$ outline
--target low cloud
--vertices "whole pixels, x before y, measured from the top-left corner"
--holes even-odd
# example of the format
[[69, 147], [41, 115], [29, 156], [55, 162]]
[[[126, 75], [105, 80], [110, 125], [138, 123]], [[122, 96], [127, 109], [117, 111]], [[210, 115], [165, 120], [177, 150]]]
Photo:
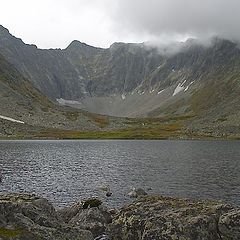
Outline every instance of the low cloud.
[[240, 41], [240, 33], [239, 28], [240, 16], [239, 12], [240, 6], [240, 0], [40, 0], [33, 1], [31, 0], [10, 0], [2, 2], [1, 7], [0, 24], [8, 28], [15, 35], [22, 38], [26, 43], [33, 43], [43, 48], [47, 47], [65, 47], [74, 39], [82, 41], [95, 46], [108, 47], [112, 43], [117, 41], [128, 42], [138, 42], [151, 41], [162, 45], [171, 43], [175, 41], [183, 41], [190, 37], [197, 38], [203, 41], [213, 36], [217, 36], [231, 40]]
[[239, 28], [240, 16], [239, 12], [240, 6], [240, 0], [156, 0], [116, 0], [118, 4], [117, 4], [114, 12], [112, 12], [111, 16], [114, 23], [114, 27], [120, 35], [124, 34], [141, 38], [142, 36], [147, 37], [151, 40], [156, 41], [159, 39], [164, 39], [167, 43], [169, 39], [174, 40], [179, 40], [184, 39], [187, 37], [192, 37], [204, 40], [213, 36], [217, 36], [223, 38], [231, 40], [240, 41], [240, 33]]

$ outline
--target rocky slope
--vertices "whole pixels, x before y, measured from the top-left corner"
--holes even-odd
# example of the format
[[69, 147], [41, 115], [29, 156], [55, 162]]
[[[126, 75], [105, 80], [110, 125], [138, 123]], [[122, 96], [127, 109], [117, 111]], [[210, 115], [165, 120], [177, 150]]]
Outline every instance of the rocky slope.
[[26, 240], [30, 239], [63, 240], [93, 240], [94, 238], [100, 240], [141, 240], [151, 240], [164, 239], [173, 240], [177, 239], [194, 240], [238, 240], [240, 236], [240, 208], [218, 202], [208, 201], [196, 201], [185, 199], [177, 199], [168, 197], [154, 196], [142, 197], [131, 204], [114, 211], [109, 211], [98, 199], [90, 199], [82, 201], [64, 209], [57, 210], [45, 199], [29, 194], [2, 194], [0, 197], [0, 238], [4, 240]]
[[67, 107], [61, 107], [51, 101], [38, 90], [33, 87], [32, 83], [22, 76], [20, 72], [1, 55], [0, 56], [0, 132], [0, 136], [23, 137], [33, 136], [43, 131], [63, 130], [80, 131], [100, 130], [104, 127], [108, 130], [121, 128], [122, 124], [120, 120], [119, 121], [103, 116], [99, 116], [95, 114], [90, 114], [84, 111], [71, 109]]
[[173, 117], [179, 116], [188, 118], [184, 126], [184, 133], [194, 136], [240, 137], [240, 94], [240, 50], [237, 44], [229, 41], [216, 38], [207, 46], [202, 45], [196, 40], [189, 40], [184, 43], [180, 42], [176, 52], [150, 46], [146, 44], [133, 44], [115, 43], [108, 49], [96, 48], [74, 40], [66, 49], [39, 49], [35, 46], [26, 44], [21, 40], [11, 35], [7, 29], [0, 27], [0, 54], [9, 62], [42, 93], [61, 104], [86, 110], [90, 112], [121, 117], [148, 117], [152, 118]]
[[74, 100], [90, 96], [99, 96], [115, 94], [121, 94], [129, 92], [139, 86], [144, 77], [148, 75], [157, 65], [161, 58], [156, 51], [145, 49], [143, 45], [131, 44], [113, 44], [110, 49], [101, 49], [92, 47], [77, 41], [73, 41], [65, 50], [55, 49], [48, 49], [50, 50], [39, 49], [35, 46], [26, 44], [20, 39], [16, 38], [9, 33], [8, 30], [1, 26], [0, 29], [0, 53], [11, 63], [42, 92], [53, 99], [60, 98]]
[[0, 26], [0, 53], [5, 57], [7, 61], [14, 65], [21, 73], [25, 77], [31, 81], [33, 85], [46, 95], [53, 99], [58, 98], [62, 96], [66, 96], [77, 97], [81, 96], [81, 83], [79, 78], [79, 74], [75, 71], [73, 66], [69, 62], [66, 58], [64, 53], [60, 50], [45, 50], [39, 49], [35, 46], [26, 44], [20, 39], [13, 37], [8, 31], [8, 30]]

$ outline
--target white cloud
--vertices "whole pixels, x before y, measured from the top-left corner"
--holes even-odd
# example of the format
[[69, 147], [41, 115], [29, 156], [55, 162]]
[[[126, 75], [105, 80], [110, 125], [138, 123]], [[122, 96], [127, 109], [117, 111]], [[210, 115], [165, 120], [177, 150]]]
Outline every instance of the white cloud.
[[[165, 36], [170, 36], [173, 38], [179, 38], [179, 36], [190, 36], [200, 38], [206, 38], [210, 36], [217, 35], [220, 37], [237, 40], [240, 40], [240, 32], [238, 28], [240, 17], [239, 11], [240, 7], [240, 0], [156, 0], [130, 0], [118, 0], [118, 10], [112, 15], [118, 30], [120, 29], [124, 32], [134, 32], [136, 36], [140, 37], [143, 33], [151, 38], [156, 39], [162, 38]], [[124, 17], [120, 20], [120, 18], [124, 13]]]
[[96, 0], [92, 1], [80, 0], [43, 0], [39, 1], [29, 0], [8, 0], [1, 4], [0, 24], [9, 29], [12, 34], [21, 38], [28, 43], [33, 43], [42, 48], [59, 47], [65, 48], [72, 40], [76, 39], [86, 43], [104, 47], [110, 45], [114, 39], [114, 35], [109, 30], [111, 23], [108, 16], [105, 11], [107, 7], [106, 5], [109, 0], [101, 0], [101, 2]]
[[184, 39], [188, 36], [203, 38], [213, 35], [235, 40], [240, 40], [240, 32], [238, 28], [240, 17], [239, 11], [240, 7], [240, 0], [133, 0], [26, 0], [2, 0], [1, 7], [0, 24], [6, 27], [15, 35], [22, 38], [26, 43], [33, 43], [43, 48], [58, 47], [65, 48], [72, 40], [76, 39], [89, 44], [97, 46], [107, 47], [112, 43], [116, 41], [135, 42], [139, 42], [151, 40], [162, 42], [167, 42], [173, 39], [175, 40]]

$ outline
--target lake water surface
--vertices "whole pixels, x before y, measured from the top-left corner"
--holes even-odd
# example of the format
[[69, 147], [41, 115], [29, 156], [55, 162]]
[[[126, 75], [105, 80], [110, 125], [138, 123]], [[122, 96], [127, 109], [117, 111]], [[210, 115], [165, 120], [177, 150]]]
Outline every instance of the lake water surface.
[[[0, 141], [0, 169], [4, 178], [0, 186], [0, 192], [32, 192], [46, 197], [52, 201], [55, 206], [61, 207], [87, 197], [98, 196], [105, 198], [108, 204], [112, 206], [118, 206], [130, 200], [125, 195], [131, 187], [141, 187], [145, 189], [152, 188], [148, 193], [172, 196], [208, 199], [216, 199], [240, 205], [240, 141], [234, 141], [109, 141], [100, 141], [83, 140], [79, 141]], [[113, 194], [108, 200], [99, 188], [102, 185], [109, 185]]]

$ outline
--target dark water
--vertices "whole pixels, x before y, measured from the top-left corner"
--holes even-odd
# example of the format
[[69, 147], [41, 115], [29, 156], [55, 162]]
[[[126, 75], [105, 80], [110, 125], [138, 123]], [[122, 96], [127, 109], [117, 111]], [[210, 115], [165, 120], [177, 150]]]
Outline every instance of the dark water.
[[4, 178], [0, 186], [0, 192], [33, 192], [49, 198], [57, 206], [62, 206], [90, 196], [105, 196], [98, 187], [102, 185], [109, 185], [114, 195], [106, 200], [109, 205], [121, 205], [129, 199], [125, 195], [132, 186], [147, 189], [151, 187], [150, 193], [184, 197], [208, 199], [218, 199], [240, 205], [240, 141], [234, 141], [229, 142], [221, 141], [97, 141], [0, 141], [0, 168]]

